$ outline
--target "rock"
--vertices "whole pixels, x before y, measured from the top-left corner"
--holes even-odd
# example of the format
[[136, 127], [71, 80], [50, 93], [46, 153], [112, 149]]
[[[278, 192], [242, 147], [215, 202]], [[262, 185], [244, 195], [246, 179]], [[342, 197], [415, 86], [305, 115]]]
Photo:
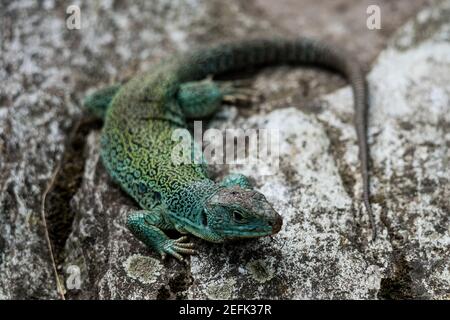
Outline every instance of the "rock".
[[[170, 52], [187, 50], [197, 44], [268, 33], [272, 26], [260, 18], [257, 10], [238, 1], [178, 1], [159, 0], [129, 4], [106, 2], [97, 7], [86, 3], [81, 8], [83, 30], [67, 30], [64, 25], [64, 6], [46, 0], [40, 10], [34, 2], [11, 3], [0, 10], [3, 29], [0, 77], [4, 85], [0, 92], [0, 292], [0, 298], [58, 298], [41, 217], [42, 197], [61, 160], [61, 166], [44, 206], [59, 273], [67, 298], [134, 299], [207, 298], [211, 299], [254, 298], [413, 298], [448, 299], [450, 283], [449, 173], [448, 169], [450, 78], [450, 1], [441, 1], [425, 9], [398, 31], [375, 62], [369, 76], [372, 99], [369, 130], [372, 161], [372, 201], [380, 236], [375, 243], [369, 242], [370, 228], [362, 202], [356, 141], [352, 120], [353, 111], [351, 91], [348, 87], [332, 92], [344, 83], [339, 77], [309, 69], [271, 68], [256, 75], [253, 85], [262, 96], [260, 102], [248, 109], [226, 107], [209, 122], [209, 128], [265, 128], [277, 130], [280, 136], [280, 163], [274, 174], [251, 164], [211, 166], [212, 175], [218, 179], [228, 172], [241, 172], [251, 176], [257, 189], [263, 192], [285, 219], [282, 231], [275, 237], [217, 245], [194, 240], [200, 252], [186, 266], [171, 259], [164, 261], [134, 238], [125, 227], [126, 213], [137, 206], [109, 178], [99, 160], [99, 123], [87, 120], [75, 127], [81, 112], [81, 101], [88, 90], [128, 78], [133, 73], [151, 68], [151, 62]], [[223, 13], [217, 20], [217, 9]]]
[[[89, 212], [78, 212], [77, 199], [88, 199], [90, 194], [81, 194], [82, 190], [99, 194], [96, 190], [86, 189], [90, 177], [98, 177], [97, 173], [84, 170], [93, 159], [86, 160], [83, 151], [88, 132], [99, 125], [82, 125], [78, 131], [72, 130], [81, 114], [81, 101], [89, 91], [116, 81], [124, 81], [137, 71], [148, 69], [152, 62], [171, 52], [185, 51], [201, 42], [215, 42], [236, 37], [240, 34], [261, 33], [270, 28], [270, 24], [262, 24], [242, 12], [237, 1], [230, 4], [219, 1], [194, 0], [173, 2], [168, 0], [119, 2], [120, 1], [84, 2], [80, 7], [81, 30], [66, 28], [67, 5], [51, 0], [41, 2], [27, 1], [0, 3], [1, 45], [0, 68], [0, 203], [0, 298], [57, 298], [55, 279], [41, 217], [41, 203], [45, 190], [62, 159], [62, 167], [47, 198], [45, 211], [48, 217], [50, 235], [59, 267], [67, 255], [64, 250], [75, 216], [78, 222], [87, 215], [90, 222], [95, 222], [94, 203], [80, 202]], [[87, 261], [90, 266], [97, 265], [102, 275], [106, 273], [109, 250], [103, 260]], [[94, 288], [83, 286], [85, 297], [101, 297]], [[91, 242], [106, 243], [107, 239], [100, 234], [92, 234]], [[89, 284], [93, 286], [101, 279], [89, 269]], [[65, 280], [71, 275], [59, 268], [60, 277]], [[101, 205], [102, 215], [112, 209]], [[82, 232], [95, 231], [91, 224]], [[109, 198], [117, 192], [106, 192]], [[80, 195], [71, 204], [74, 194]], [[104, 187], [107, 180], [106, 175], [102, 181]], [[224, 13], [217, 19], [217, 11]]]
[[[256, 0], [262, 9], [286, 32], [300, 32], [305, 36], [324, 39], [336, 43], [343, 43], [348, 51], [353, 54], [358, 55], [359, 61], [367, 64], [372, 63], [385, 47], [387, 39], [400, 27], [422, 7], [431, 3], [427, 0], [393, 1], [351, 0], [317, 1], [313, 0], [279, 0], [275, 2], [271, 0]], [[374, 10], [369, 7], [376, 5], [380, 10], [381, 29], [367, 29], [367, 23], [368, 17], [373, 15]]]
[[[369, 131], [372, 160], [372, 201], [380, 236], [375, 243], [369, 242], [370, 230], [367, 217], [361, 201], [361, 181], [359, 174], [356, 139], [352, 121], [353, 110], [350, 87], [344, 88], [324, 97], [315, 113], [292, 102], [284, 108], [251, 116], [247, 118], [238, 116], [219, 126], [245, 128], [263, 127], [280, 131], [280, 170], [274, 175], [262, 176], [258, 167], [247, 165], [237, 166], [230, 169], [252, 176], [256, 180], [257, 189], [264, 193], [284, 218], [284, 228], [274, 239], [264, 239], [244, 243], [202, 248], [200, 255], [192, 259], [192, 276], [194, 280], [190, 293], [191, 298], [208, 298], [210, 290], [219, 291], [223, 283], [226, 289], [230, 281], [236, 284], [230, 298], [357, 299], [413, 298], [448, 299], [450, 284], [449, 164], [450, 94], [450, 23], [450, 1], [446, 1], [424, 10], [394, 35], [387, 49], [381, 53], [368, 77], [371, 91], [370, 127]], [[266, 87], [267, 104], [271, 104], [269, 86], [283, 86], [268, 79], [259, 79]], [[265, 162], [275, 161], [265, 157]]]
[[194, 280], [190, 298], [207, 298], [212, 287], [217, 292], [221, 285], [232, 280], [236, 284], [231, 298], [357, 299], [372, 298], [409, 298], [448, 299], [450, 283], [449, 171], [449, 161], [450, 55], [449, 29], [450, 1], [444, 1], [438, 6], [426, 9], [401, 29], [394, 37], [386, 50], [381, 53], [369, 76], [372, 102], [370, 116], [370, 139], [372, 160], [372, 201], [380, 233], [377, 241], [370, 244], [368, 220], [360, 199], [361, 192], [355, 132], [352, 123], [352, 108], [351, 91], [348, 87], [326, 96], [314, 114], [298, 105], [252, 116], [248, 118], [239, 117], [222, 124], [222, 128], [237, 127], [251, 128], [262, 127], [280, 130], [280, 169], [275, 175], [261, 176], [258, 167], [243, 165], [231, 169], [253, 176], [257, 186], [283, 215], [285, 223], [281, 232], [273, 240], [264, 239], [239, 245], [233, 244], [204, 248], [199, 256], [192, 258], [192, 276]]

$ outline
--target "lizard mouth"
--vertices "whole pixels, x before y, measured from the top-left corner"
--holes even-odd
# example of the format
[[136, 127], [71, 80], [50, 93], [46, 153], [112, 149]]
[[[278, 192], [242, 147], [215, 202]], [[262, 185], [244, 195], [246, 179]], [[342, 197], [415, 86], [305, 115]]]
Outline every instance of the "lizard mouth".
[[255, 238], [268, 236], [272, 235], [273, 227], [268, 226], [270, 227], [262, 228], [243, 228], [231, 230], [224, 230], [223, 233], [228, 239], [234, 239], [251, 238]]
[[272, 235], [276, 234], [277, 233], [280, 231], [283, 223], [282, 217], [280, 216], [278, 216], [274, 222], [272, 224]]

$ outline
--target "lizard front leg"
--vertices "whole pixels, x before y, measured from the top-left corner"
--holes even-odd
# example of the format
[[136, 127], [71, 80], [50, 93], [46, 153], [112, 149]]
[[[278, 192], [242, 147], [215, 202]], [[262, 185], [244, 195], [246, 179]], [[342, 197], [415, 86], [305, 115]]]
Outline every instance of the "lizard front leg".
[[163, 259], [169, 254], [181, 261], [184, 260], [181, 254], [195, 254], [194, 245], [193, 243], [185, 242], [189, 239], [185, 235], [177, 239], [170, 239], [162, 230], [172, 227], [163, 216], [165, 208], [158, 206], [150, 210], [139, 210], [132, 213], [128, 216], [127, 222], [127, 226], [132, 233], [141, 241], [148, 246], [154, 248], [159, 253], [160, 253]]

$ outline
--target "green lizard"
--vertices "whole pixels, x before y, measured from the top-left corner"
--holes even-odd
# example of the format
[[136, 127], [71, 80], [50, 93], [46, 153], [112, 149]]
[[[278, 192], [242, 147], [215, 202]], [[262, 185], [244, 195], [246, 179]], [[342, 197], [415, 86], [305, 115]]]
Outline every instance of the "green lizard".
[[172, 228], [183, 234], [191, 234], [211, 242], [222, 242], [226, 240], [266, 236], [277, 233], [281, 229], [282, 219], [262, 194], [252, 189], [247, 177], [237, 174], [228, 176], [220, 183], [215, 183], [207, 176], [204, 164], [174, 164], [171, 158], [172, 149], [177, 142], [171, 139], [174, 129], [186, 127], [187, 119], [206, 117], [215, 112], [221, 104], [226, 90], [210, 79], [201, 80], [224, 72], [240, 70], [249, 66], [257, 67], [286, 64], [314, 64], [335, 70], [347, 77], [353, 87], [355, 104], [355, 122], [360, 152], [364, 202], [374, 228], [369, 199], [368, 150], [366, 138], [367, 91], [363, 75], [357, 63], [349, 59], [344, 53], [316, 41], [306, 39], [288, 40], [277, 39], [267, 40], [260, 39], [221, 45], [170, 58], [154, 66], [151, 71], [136, 77], [123, 85], [116, 85], [99, 91], [86, 98], [85, 105], [104, 120], [101, 141], [101, 156], [106, 169], [115, 181], [131, 196], [135, 199], [142, 209], [129, 214], [126, 225], [136, 237], [148, 246], [152, 247], [164, 257], [169, 254], [183, 261], [183, 254], [195, 254], [192, 243], [187, 242], [186, 236], [176, 239], [169, 238], [164, 231]]

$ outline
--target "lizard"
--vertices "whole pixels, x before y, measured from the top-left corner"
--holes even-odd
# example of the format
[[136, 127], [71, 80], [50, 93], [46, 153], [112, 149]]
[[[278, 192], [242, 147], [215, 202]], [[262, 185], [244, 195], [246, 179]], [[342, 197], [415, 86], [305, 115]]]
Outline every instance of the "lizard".
[[[206, 174], [205, 163], [173, 164], [171, 153], [175, 143], [171, 138], [173, 131], [179, 128], [186, 128], [188, 120], [207, 117], [217, 111], [230, 89], [226, 89], [210, 77], [250, 67], [261, 68], [266, 66], [311, 64], [337, 71], [347, 78], [353, 89], [355, 111], [354, 124], [356, 129], [363, 189], [363, 200], [371, 222], [373, 238], [376, 234], [374, 220], [369, 200], [369, 182], [367, 128], [368, 90], [361, 67], [342, 50], [316, 40], [306, 38], [288, 39], [256, 39], [225, 43], [172, 56], [154, 65], [151, 70], [136, 76], [125, 83], [104, 88], [86, 97], [84, 105], [104, 121], [101, 136], [101, 159], [108, 173], [141, 207], [128, 215], [126, 224], [131, 233], [147, 246], [153, 248], [164, 258], [169, 254], [182, 261], [186, 255], [195, 254], [194, 244], [188, 241], [187, 233], [211, 242], [221, 243], [228, 240], [261, 237], [276, 234], [282, 227], [283, 219], [262, 194], [254, 189], [248, 177], [241, 174], [230, 174], [220, 182], [215, 182]], [[181, 237], [177, 239], [168, 238], [166, 230], [175, 230], [181, 233]]]

